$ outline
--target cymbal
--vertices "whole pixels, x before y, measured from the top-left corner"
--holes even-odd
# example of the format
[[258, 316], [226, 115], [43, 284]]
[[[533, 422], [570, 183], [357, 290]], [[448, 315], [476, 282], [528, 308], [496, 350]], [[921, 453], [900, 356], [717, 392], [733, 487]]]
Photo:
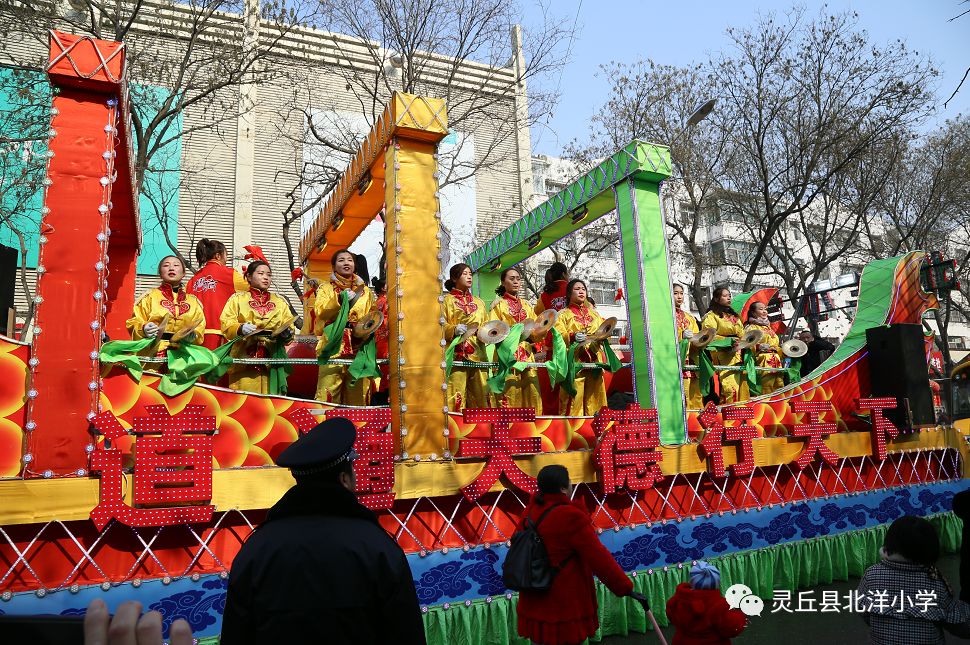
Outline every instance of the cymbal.
[[475, 336], [478, 330], [478, 324], [467, 325], [467, 331], [461, 336], [461, 344], [471, 339], [471, 337]]
[[382, 323], [384, 318], [382, 313], [378, 310], [374, 310], [363, 316], [353, 327], [353, 333], [354, 337], [360, 339], [368, 337], [376, 331]]
[[748, 349], [757, 345], [764, 339], [765, 334], [762, 329], [753, 328], [742, 334], [742, 335], [738, 343], [738, 350]]
[[180, 330], [172, 335], [171, 342], [178, 342], [184, 338], [197, 331], [204, 324], [204, 320], [199, 320], [194, 324], [184, 327]]
[[526, 341], [530, 339], [532, 335], [536, 328], [537, 324], [534, 319], [528, 319], [523, 322], [523, 328], [520, 337], [521, 341]]
[[714, 329], [710, 328], [704, 328], [698, 333], [689, 338], [689, 342], [692, 347], [703, 348], [710, 344], [715, 339], [716, 333]]
[[298, 316], [293, 315], [286, 322], [275, 330], [271, 335], [271, 337], [276, 337], [282, 334], [287, 330], [291, 328], [289, 327], [297, 320]]
[[167, 328], [170, 318], [170, 314], [167, 312], [158, 324], [159, 331], [157, 337], [156, 335], [156, 340], [168, 340], [172, 337], [170, 333], [166, 339], [166, 332]]
[[618, 321], [616, 317], [611, 317], [604, 320], [604, 322], [591, 334], [589, 336], [586, 342], [589, 343], [600, 341], [610, 338], [611, 335], [616, 326]]
[[543, 338], [553, 326], [556, 320], [558, 313], [555, 309], [546, 309], [538, 315], [535, 321], [535, 327], [532, 332], [532, 338], [536, 340]]
[[485, 344], [498, 344], [508, 336], [510, 329], [508, 324], [503, 321], [497, 320], [492, 320], [480, 325], [477, 331], [477, 336], [480, 341]]
[[808, 348], [807, 344], [799, 339], [790, 339], [782, 344], [781, 349], [785, 356], [792, 358], [799, 358], [804, 356], [807, 354]]

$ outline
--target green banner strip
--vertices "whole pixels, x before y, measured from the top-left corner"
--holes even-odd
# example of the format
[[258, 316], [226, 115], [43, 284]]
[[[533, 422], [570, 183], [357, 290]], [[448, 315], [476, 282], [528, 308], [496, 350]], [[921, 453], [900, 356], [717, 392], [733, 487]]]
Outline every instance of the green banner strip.
[[351, 377], [351, 385], [355, 385], [358, 380], [362, 378], [377, 378], [381, 376], [376, 360], [376, 339], [373, 334], [358, 350], [348, 370]]
[[317, 359], [324, 360], [332, 358], [335, 353], [340, 349], [350, 309], [350, 300], [346, 293], [342, 292], [339, 297], [341, 304], [340, 308], [334, 322], [324, 329], [324, 334], [327, 339]]
[[495, 374], [489, 378], [487, 382], [491, 391], [496, 394], [501, 394], [505, 393], [507, 376], [516, 363], [515, 354], [519, 344], [524, 326], [524, 323], [517, 323], [511, 327], [509, 334], [498, 345], [495, 351], [496, 359], [499, 365]]
[[158, 342], [158, 337], [136, 340], [120, 340], [110, 341], [102, 345], [99, 355], [100, 363], [115, 363], [123, 366], [136, 382], [140, 380], [143, 372], [142, 365], [137, 354], [143, 350]]
[[168, 370], [162, 377], [158, 390], [168, 396], [176, 396], [193, 386], [200, 377], [218, 367], [220, 363], [219, 357], [209, 349], [198, 345], [182, 344], [176, 346], [170, 345], [167, 351]]

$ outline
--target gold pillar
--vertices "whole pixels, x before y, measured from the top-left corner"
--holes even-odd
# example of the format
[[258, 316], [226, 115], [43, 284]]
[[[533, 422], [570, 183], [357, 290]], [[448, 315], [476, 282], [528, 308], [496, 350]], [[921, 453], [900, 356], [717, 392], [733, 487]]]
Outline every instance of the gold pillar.
[[385, 235], [388, 281], [389, 325], [389, 391], [395, 429], [399, 431], [397, 446], [403, 459], [424, 461], [440, 459], [447, 449], [446, 427], [443, 329], [439, 322], [441, 311], [439, 212], [436, 151], [438, 142], [447, 132], [443, 101], [398, 94], [391, 100], [396, 128], [384, 155], [386, 222]]

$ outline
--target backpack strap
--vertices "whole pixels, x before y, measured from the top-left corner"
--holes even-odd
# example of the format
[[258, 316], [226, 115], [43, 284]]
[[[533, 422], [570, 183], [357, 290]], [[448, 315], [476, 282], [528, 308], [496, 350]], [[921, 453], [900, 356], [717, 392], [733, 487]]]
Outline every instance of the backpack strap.
[[565, 503], [560, 502], [551, 506], [544, 511], [534, 523], [530, 518], [526, 517], [526, 522], [530, 525], [533, 530], [537, 530], [538, 526], [552, 510], [560, 506], [565, 506]]

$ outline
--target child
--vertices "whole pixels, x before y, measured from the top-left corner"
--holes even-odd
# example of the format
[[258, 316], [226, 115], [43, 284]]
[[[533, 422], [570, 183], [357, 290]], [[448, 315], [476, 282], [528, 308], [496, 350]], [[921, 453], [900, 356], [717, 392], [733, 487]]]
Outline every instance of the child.
[[904, 516], [894, 521], [888, 530], [881, 553], [882, 561], [867, 569], [858, 588], [859, 604], [863, 610], [865, 619], [870, 628], [870, 642], [875, 645], [900, 643], [941, 644], [945, 642], [944, 629], [962, 638], [970, 637], [970, 606], [953, 597], [950, 587], [935, 566], [940, 554], [939, 538], [933, 526], [925, 519], [913, 516]]
[[730, 639], [740, 634], [746, 626], [747, 620], [743, 612], [737, 609], [731, 609], [720, 592], [720, 573], [717, 568], [703, 561], [699, 561], [690, 569], [690, 583], [680, 583], [666, 606], [667, 616], [676, 629], [672, 645], [730, 645]]

